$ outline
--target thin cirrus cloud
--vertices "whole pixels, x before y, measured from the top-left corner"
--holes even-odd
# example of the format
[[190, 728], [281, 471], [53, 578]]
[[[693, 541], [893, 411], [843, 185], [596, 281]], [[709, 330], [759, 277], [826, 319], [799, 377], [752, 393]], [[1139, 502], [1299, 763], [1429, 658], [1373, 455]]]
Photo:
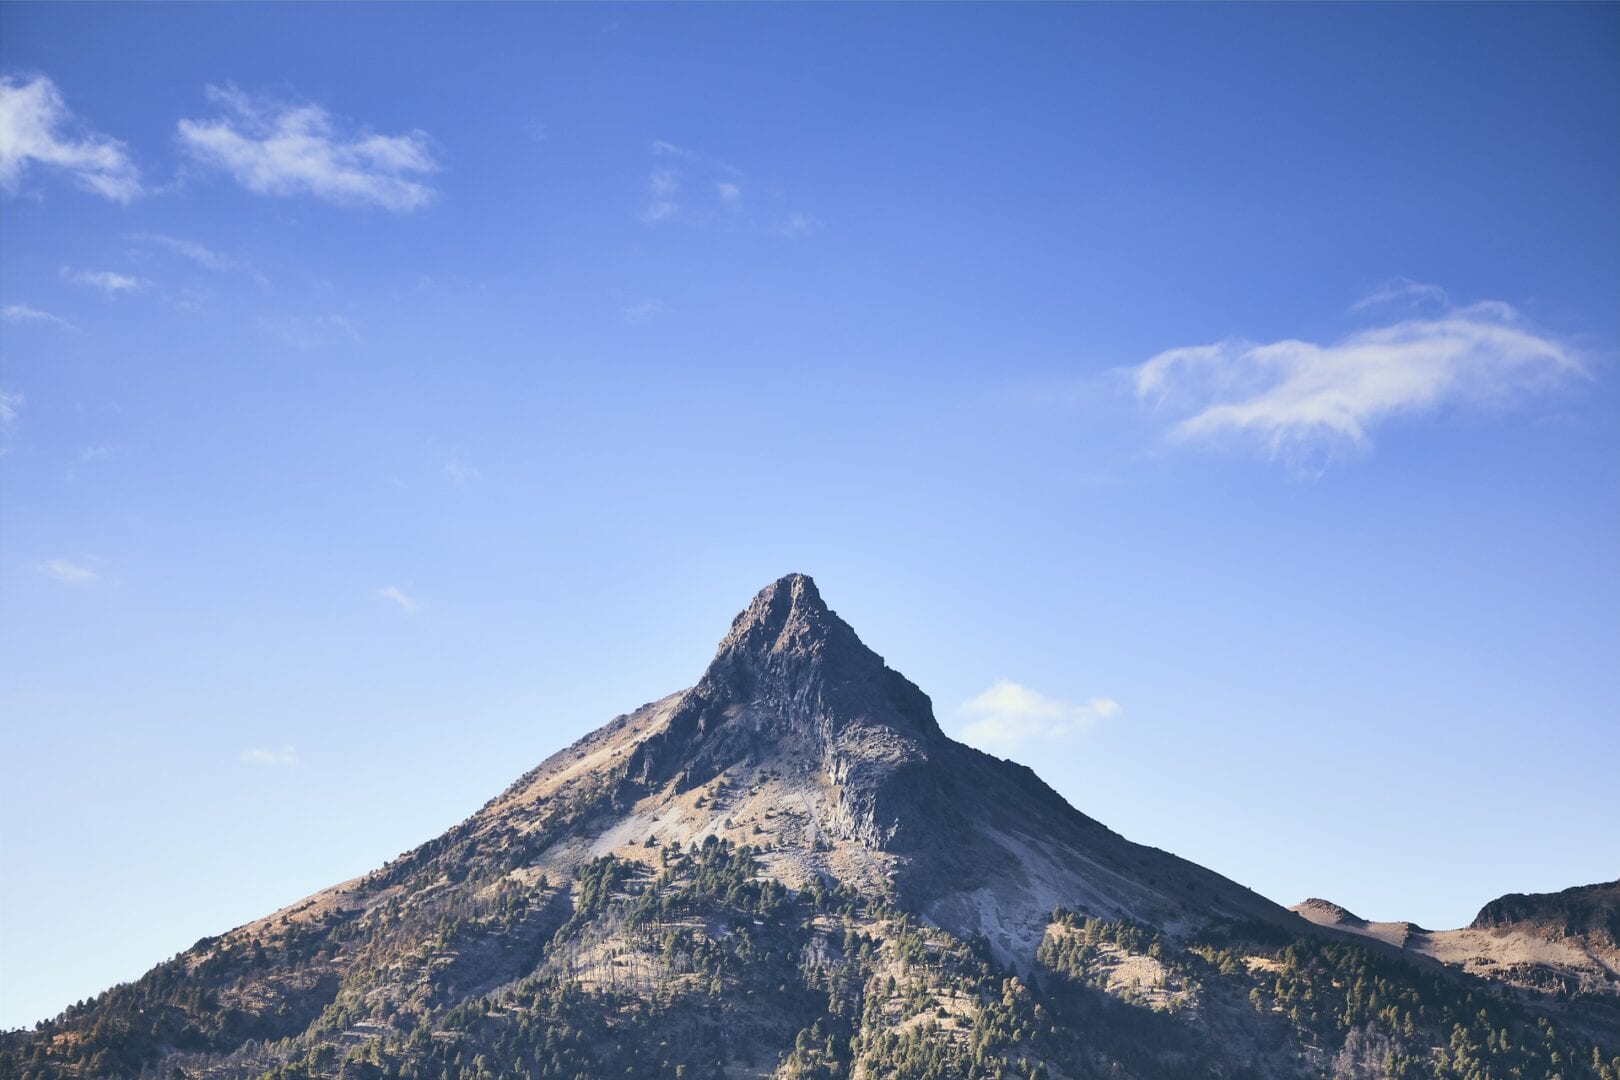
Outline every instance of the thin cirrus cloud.
[[406, 613], [415, 613], [419, 606], [418, 601], [396, 586], [390, 585], [376, 589], [376, 595], [395, 604]]
[[1353, 305], [1351, 310], [1356, 311], [1387, 304], [1402, 304], [1414, 306], [1426, 303], [1449, 304], [1449, 297], [1445, 289], [1433, 284], [1419, 282], [1406, 277], [1395, 277], [1384, 282]]
[[144, 285], [140, 279], [117, 272], [102, 270], [77, 270], [64, 265], [59, 272], [63, 280], [97, 289], [110, 295], [133, 291]]
[[53, 81], [42, 74], [25, 81], [8, 78], [0, 79], [0, 187], [9, 192], [17, 190], [30, 170], [60, 171], [72, 177], [80, 187], [117, 202], [127, 203], [143, 193], [139, 172], [122, 141], [87, 129], [73, 113]]
[[182, 147], [198, 161], [229, 173], [241, 186], [257, 194], [272, 196], [308, 195], [337, 204], [378, 206], [396, 212], [409, 212], [429, 204], [438, 193], [425, 180], [439, 169], [429, 136], [418, 129], [399, 135], [381, 135], [365, 129], [346, 130], [324, 107], [316, 104], [293, 104], [252, 97], [232, 87], [208, 87], [209, 99], [224, 109], [224, 115], [206, 120], [182, 119], [177, 128]]
[[[748, 179], [742, 170], [719, 158], [691, 148], [663, 140], [655, 140], [649, 144], [655, 161], [645, 181], [643, 204], [637, 216], [644, 225], [657, 226], [678, 221], [696, 225], [725, 220], [765, 234], [791, 238], [813, 231], [819, 223], [805, 212], [773, 209], [745, 198]], [[768, 193], [764, 203], [772, 201]]]
[[269, 768], [290, 767], [298, 764], [299, 759], [295, 748], [289, 744], [284, 744], [278, 748], [253, 748], [243, 751], [241, 757], [244, 762]]
[[988, 751], [1009, 751], [1034, 742], [1056, 742], [1071, 739], [1088, 731], [1100, 722], [1110, 719], [1121, 712], [1121, 705], [1114, 699], [1099, 697], [1076, 703], [1049, 697], [1014, 681], [999, 679], [983, 692], [962, 705], [958, 711], [969, 721], [957, 733], [965, 742]]
[[9, 322], [40, 322], [72, 330], [77, 328], [73, 323], [62, 317], [49, 312], [19, 303], [0, 306], [0, 319]]
[[1273, 456], [1292, 460], [1296, 455], [1370, 446], [1372, 428], [1395, 417], [1430, 412], [1446, 406], [1503, 405], [1586, 373], [1572, 346], [1531, 328], [1511, 305], [1490, 301], [1454, 308], [1437, 287], [1403, 281], [1383, 287], [1355, 307], [1359, 310], [1393, 302], [1431, 304], [1441, 310], [1358, 331], [1330, 344], [1288, 339], [1268, 343], [1234, 340], [1168, 350], [1129, 370], [1137, 397], [1174, 417], [1167, 435], [1173, 443], [1191, 443], [1236, 438], [1257, 443]]
[[163, 250], [188, 260], [206, 269], [218, 271], [230, 270], [236, 266], [236, 261], [197, 242], [163, 234], [134, 232], [125, 234], [125, 239], [133, 243]]
[[680, 210], [680, 205], [677, 201], [680, 187], [680, 175], [675, 169], [663, 167], [653, 169], [647, 180], [647, 200], [640, 214], [641, 221], [645, 224], [652, 225], [673, 218]]
[[357, 344], [364, 340], [359, 329], [352, 320], [342, 314], [312, 315], [261, 316], [255, 321], [259, 330], [284, 345], [300, 351], [310, 351], [347, 344]]
[[619, 309], [620, 316], [627, 322], [634, 323], [640, 323], [645, 322], [663, 312], [665, 306], [662, 301], [656, 298], [648, 297], [621, 303]]
[[38, 569], [42, 574], [64, 584], [82, 586], [94, 583], [99, 577], [99, 573], [93, 568], [66, 558], [54, 558], [39, 564]]
[[454, 485], [460, 488], [467, 488], [482, 480], [482, 472], [475, 467], [469, 466], [453, 458], [443, 466], [443, 473]]

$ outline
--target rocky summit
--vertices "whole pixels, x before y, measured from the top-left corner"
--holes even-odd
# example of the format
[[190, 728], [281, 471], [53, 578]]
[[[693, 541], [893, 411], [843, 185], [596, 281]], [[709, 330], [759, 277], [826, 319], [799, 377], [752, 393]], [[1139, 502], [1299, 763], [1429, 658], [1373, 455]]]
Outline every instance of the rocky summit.
[[943, 734], [926, 693], [884, 663], [826, 604], [812, 579], [795, 573], [766, 586], [735, 620], [694, 686], [619, 717], [538, 765], [463, 823], [364, 877], [335, 886], [249, 925], [207, 938], [143, 976], [0, 1042], [0, 1078], [92, 1077], [213, 1078], [672, 1078], [1489, 1077], [1620, 1077], [1620, 990], [1613, 884], [1544, 897], [1504, 896], [1464, 930], [1431, 932], [1407, 923], [1370, 923], [1323, 899], [1288, 910], [1205, 868], [1125, 839], [1072, 807], [1026, 767], [976, 751]]

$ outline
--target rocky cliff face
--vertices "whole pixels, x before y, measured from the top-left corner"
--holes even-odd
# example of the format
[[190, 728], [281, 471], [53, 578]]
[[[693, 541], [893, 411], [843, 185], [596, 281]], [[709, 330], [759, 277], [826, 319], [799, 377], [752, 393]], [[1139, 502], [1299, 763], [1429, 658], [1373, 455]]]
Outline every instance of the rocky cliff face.
[[699, 683], [683, 695], [661, 730], [637, 745], [626, 770], [629, 792], [645, 797], [666, 790], [677, 795], [733, 770], [755, 771], [773, 762], [789, 762], [792, 769], [812, 768], [827, 779], [832, 797], [824, 824], [840, 837], [877, 850], [904, 844], [907, 822], [918, 822], [937, 793], [927, 770], [930, 751], [944, 742], [926, 695], [865, 646], [848, 625], [826, 607], [812, 579], [795, 573], [767, 586], [736, 619]]
[[1555, 937], [1576, 938], [1599, 948], [1620, 949], [1620, 881], [1574, 887], [1550, 894], [1507, 894], [1485, 905], [1470, 925], [1469, 929], [1482, 930], [1519, 929]]
[[1521, 982], [1523, 1000], [1507, 998], [1371, 932], [1374, 927], [1323, 901], [1301, 906], [1305, 919], [1200, 866], [1126, 840], [1067, 804], [1028, 769], [958, 744], [940, 731], [927, 696], [866, 647], [802, 574], [769, 584], [735, 620], [696, 685], [619, 717], [543, 762], [457, 827], [371, 873], [214, 938], [35, 1031], [0, 1040], [0, 1080], [114, 1076], [307, 1079], [675, 1078], [1311, 1076], [1393, 1066], [1399, 1076], [1549, 1075], [1549, 1069], [1620, 1080], [1620, 1039], [1604, 1040], [1605, 1012], [1570, 1012], [1550, 989]]

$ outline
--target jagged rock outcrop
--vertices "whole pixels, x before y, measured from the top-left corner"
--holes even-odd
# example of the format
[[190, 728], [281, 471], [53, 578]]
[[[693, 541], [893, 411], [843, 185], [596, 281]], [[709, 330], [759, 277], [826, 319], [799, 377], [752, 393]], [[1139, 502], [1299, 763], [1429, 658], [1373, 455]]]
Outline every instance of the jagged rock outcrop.
[[1507, 894], [1486, 904], [1468, 927], [1477, 930], [1496, 930], [1510, 927], [1540, 932], [1555, 936], [1586, 939], [1591, 944], [1612, 949], [1620, 948], [1620, 881], [1567, 888], [1553, 894]]
[[926, 695], [862, 643], [851, 628], [826, 606], [811, 578], [793, 573], [767, 586], [735, 620], [701, 680], [683, 696], [661, 730], [639, 743], [627, 764], [626, 777], [636, 794], [651, 794], [667, 783], [677, 794], [708, 782], [732, 768], [754, 769], [774, 760], [792, 760], [797, 768], [817, 768], [830, 782], [835, 796], [828, 825], [841, 836], [879, 850], [901, 843], [906, 822], [919, 820], [939, 794], [926, 769], [931, 746], [943, 740]]

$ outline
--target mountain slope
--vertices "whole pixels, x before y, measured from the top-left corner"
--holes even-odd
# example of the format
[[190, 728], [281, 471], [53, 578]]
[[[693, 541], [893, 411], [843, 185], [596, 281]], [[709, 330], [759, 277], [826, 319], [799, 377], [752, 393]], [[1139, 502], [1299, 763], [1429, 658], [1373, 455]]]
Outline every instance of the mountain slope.
[[792, 574], [766, 587], [736, 619], [696, 685], [622, 716], [543, 762], [457, 827], [379, 869], [192, 948], [138, 980], [0, 1045], [0, 1076], [279, 1077], [733, 1077], [1313, 1075], [1377, 1063], [1399, 1075], [1470, 1076], [1494, 1067], [1536, 1074], [1620, 1076], [1617, 1041], [1557, 1029], [1558, 1002], [1408, 959], [1398, 949], [1319, 926], [1202, 867], [1126, 840], [1071, 807], [1027, 769], [946, 738], [923, 691], [886, 666], [824, 603], [810, 578]]

